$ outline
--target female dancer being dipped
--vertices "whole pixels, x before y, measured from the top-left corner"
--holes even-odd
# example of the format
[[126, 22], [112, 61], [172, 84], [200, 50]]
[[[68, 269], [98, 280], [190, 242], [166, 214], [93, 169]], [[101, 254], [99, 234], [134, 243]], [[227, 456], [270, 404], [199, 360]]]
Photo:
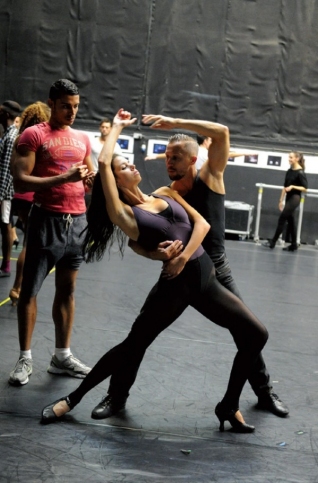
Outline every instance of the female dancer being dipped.
[[[215, 412], [220, 421], [220, 430], [224, 430], [224, 421], [228, 420], [236, 432], [252, 432], [255, 428], [245, 423], [239, 409], [239, 398], [249, 373], [251, 365], [266, 343], [268, 335], [265, 327], [236, 296], [220, 285], [215, 276], [214, 267], [211, 260], [200, 245], [209, 228], [207, 222], [174, 191], [167, 187], [161, 188], [149, 196], [142, 193], [138, 186], [141, 180], [139, 172], [123, 156], [112, 155], [115, 144], [123, 128], [130, 125], [135, 121], [128, 112], [120, 109], [114, 119], [113, 126], [99, 157], [99, 173], [95, 178], [88, 218], [88, 230], [85, 247], [87, 261], [99, 260], [108, 246], [112, 243], [118, 227], [129, 237], [149, 249], [156, 247], [159, 243], [168, 239], [181, 241], [184, 247], [183, 251], [170, 261], [164, 264], [158, 281], [149, 294], [127, 337], [124, 341], [107, 352], [97, 363], [75, 391], [45, 407], [42, 412], [42, 423], [50, 423], [59, 419], [78, 404], [86, 393], [115, 372], [139, 366], [147, 348], [163, 330], [172, 324], [182, 313], [189, 304], [215, 323], [230, 330], [238, 349], [234, 359], [227, 390], [222, 400], [217, 406]], [[102, 203], [97, 209], [98, 195], [103, 191]], [[193, 142], [193, 150], [198, 149]], [[123, 239], [119, 244], [122, 250]]]

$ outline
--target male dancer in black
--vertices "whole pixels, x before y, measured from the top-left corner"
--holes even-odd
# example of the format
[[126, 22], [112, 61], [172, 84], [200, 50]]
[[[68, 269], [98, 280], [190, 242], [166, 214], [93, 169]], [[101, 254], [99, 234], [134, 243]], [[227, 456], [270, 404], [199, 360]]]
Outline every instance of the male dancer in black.
[[[166, 151], [166, 166], [168, 174], [172, 182], [171, 186], [210, 223], [211, 228], [203, 242], [203, 246], [215, 265], [217, 279], [223, 286], [242, 299], [234, 281], [225, 251], [225, 215], [224, 202], [225, 196], [224, 173], [229, 155], [229, 131], [226, 126], [208, 121], [190, 120], [167, 117], [159, 115], [144, 115], [143, 124], [151, 124], [151, 128], [163, 130], [178, 129], [191, 131], [202, 136], [207, 136], [213, 139], [208, 151], [208, 159], [198, 172], [195, 167], [196, 157], [189, 154], [186, 142], [182, 140], [182, 136], [176, 135], [170, 138]], [[288, 408], [273, 391], [267, 369], [263, 358], [260, 354], [249, 377], [249, 382], [258, 399], [257, 407], [269, 411], [278, 416], [283, 417], [287, 416], [289, 412]], [[124, 409], [130, 388], [135, 379], [138, 367], [133, 375], [113, 374], [111, 378], [108, 393], [93, 410], [92, 417], [96, 419], [101, 419], [109, 417]], [[161, 243], [156, 252], [146, 252], [135, 242], [130, 242], [131, 248], [138, 253], [152, 259], [167, 261], [178, 253], [183, 248], [180, 241]]]

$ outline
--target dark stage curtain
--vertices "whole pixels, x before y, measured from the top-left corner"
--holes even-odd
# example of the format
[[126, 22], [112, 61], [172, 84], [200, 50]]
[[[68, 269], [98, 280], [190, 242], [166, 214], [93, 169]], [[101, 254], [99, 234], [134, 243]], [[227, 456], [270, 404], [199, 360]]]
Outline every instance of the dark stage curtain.
[[252, 143], [268, 143], [315, 150], [317, 146], [316, 140], [318, 85], [316, 45], [318, 40], [318, 3], [314, 0], [56, 0], [0, 0], [0, 33], [1, 71], [0, 100], [15, 99], [24, 106], [36, 100], [46, 100], [50, 85], [59, 78], [69, 78], [77, 82], [81, 90], [81, 107], [78, 115], [77, 126], [88, 129], [106, 115], [112, 116], [118, 107], [125, 107], [140, 119], [142, 113], [161, 113], [178, 117], [209, 119], [227, 124], [231, 131], [232, 141]]

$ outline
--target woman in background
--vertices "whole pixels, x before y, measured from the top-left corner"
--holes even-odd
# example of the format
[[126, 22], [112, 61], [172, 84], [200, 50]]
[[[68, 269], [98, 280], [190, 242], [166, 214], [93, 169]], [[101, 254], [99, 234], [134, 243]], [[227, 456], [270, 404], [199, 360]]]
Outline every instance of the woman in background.
[[[23, 247], [18, 257], [16, 269], [16, 274], [13, 286], [9, 293], [9, 296], [12, 302], [12, 305], [16, 305], [19, 298], [22, 280], [26, 248], [25, 244], [28, 216], [33, 200], [33, 192], [27, 192], [25, 193], [15, 193], [12, 202], [12, 215], [16, 215], [21, 224], [24, 233], [23, 240]], [[50, 114], [50, 109], [48, 105], [39, 101], [26, 107], [20, 118], [19, 134], [15, 141], [11, 158], [11, 163], [13, 162], [16, 154], [16, 149], [20, 136], [25, 129], [29, 127], [49, 120]], [[18, 240], [15, 239], [14, 244], [18, 245]]]
[[282, 233], [286, 222], [288, 225], [288, 232], [291, 237], [291, 244], [282, 249], [286, 251], [296, 251], [298, 248], [296, 237], [296, 230], [294, 217], [294, 213], [297, 207], [299, 206], [302, 192], [307, 192], [308, 184], [305, 172], [305, 160], [302, 154], [296, 151], [292, 151], [289, 155], [289, 161], [290, 167], [286, 174], [285, 178], [284, 187], [281, 193], [279, 204], [279, 208], [282, 212], [278, 220], [276, 231], [273, 238], [265, 242], [263, 246], [273, 249], [275, 246], [278, 239]]

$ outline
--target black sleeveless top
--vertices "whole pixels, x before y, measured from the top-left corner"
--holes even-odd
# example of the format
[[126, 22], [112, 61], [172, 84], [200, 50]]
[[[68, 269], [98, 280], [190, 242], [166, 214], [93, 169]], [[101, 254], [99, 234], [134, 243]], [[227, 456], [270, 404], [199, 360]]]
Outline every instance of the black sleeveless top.
[[217, 257], [225, 252], [225, 209], [224, 207], [225, 195], [214, 192], [199, 178], [199, 171], [194, 181], [193, 188], [183, 198], [207, 220], [211, 227], [202, 244], [205, 250], [212, 259]]

